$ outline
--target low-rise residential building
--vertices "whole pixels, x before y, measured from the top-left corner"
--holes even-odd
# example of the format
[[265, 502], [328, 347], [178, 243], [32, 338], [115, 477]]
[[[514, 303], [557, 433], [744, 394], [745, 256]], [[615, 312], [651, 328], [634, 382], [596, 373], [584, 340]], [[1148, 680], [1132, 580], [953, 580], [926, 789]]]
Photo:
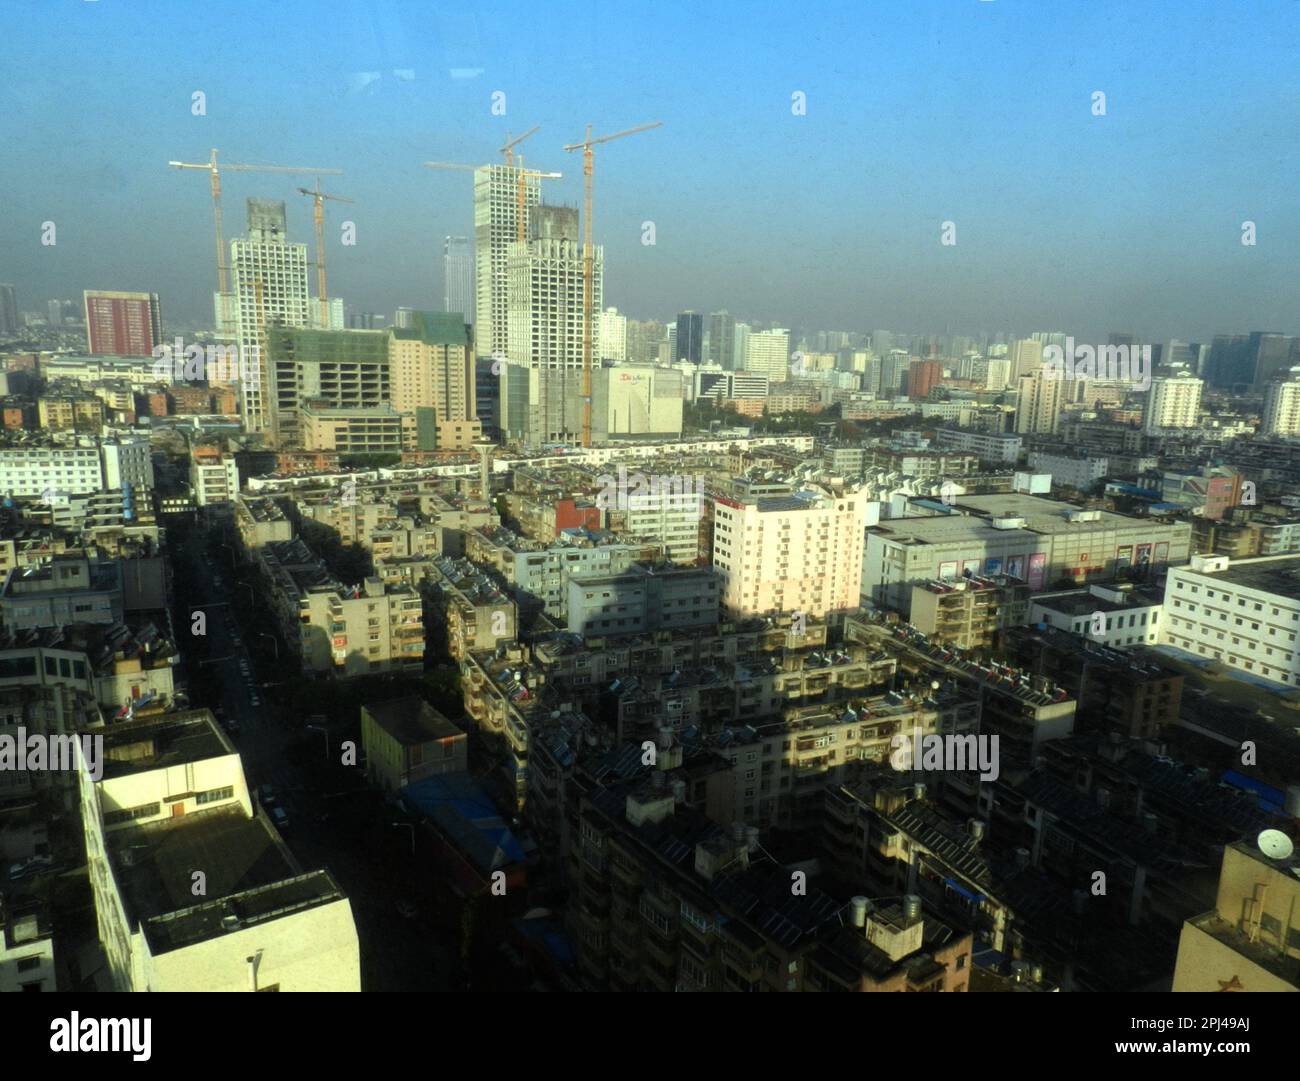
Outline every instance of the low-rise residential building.
[[1117, 585], [1094, 584], [1085, 589], [1035, 595], [1030, 605], [1028, 623], [1046, 624], [1113, 648], [1155, 644], [1159, 641], [1163, 594], [1160, 589], [1139, 587], [1126, 583]]
[[79, 552], [66, 552], [40, 564], [10, 569], [0, 593], [0, 623], [10, 631], [59, 627], [74, 623], [120, 623], [124, 615], [122, 569], [119, 562], [93, 560]]
[[267, 818], [255, 812], [240, 757], [207, 710], [197, 710], [107, 727], [102, 733], [102, 777], [93, 779], [77, 743], [83, 827], [99, 931], [114, 988], [123, 991], [360, 991], [360, 961], [357, 934], [349, 901], [327, 869], [304, 872]]
[[417, 670], [422, 668], [425, 642], [421, 600], [417, 590], [405, 585], [388, 586], [377, 576], [351, 588], [339, 582], [324, 569], [318, 557], [300, 540], [269, 543], [255, 550], [254, 559], [268, 590], [266, 604], [279, 622], [283, 640], [299, 651], [304, 670], [315, 673], [332, 672], [345, 676], [381, 671]]
[[424, 700], [413, 697], [364, 705], [361, 710], [362, 741], [368, 778], [386, 792], [395, 792], [410, 784], [438, 774], [465, 772], [468, 768], [468, 750], [466, 734]]
[[195, 445], [191, 450], [190, 482], [194, 495], [196, 505], [200, 507], [227, 507], [235, 500], [240, 488], [240, 475], [235, 457], [224, 453], [219, 447], [208, 445]]
[[570, 631], [587, 636], [622, 635], [697, 626], [712, 626], [718, 623], [720, 584], [718, 576], [712, 568], [677, 567], [672, 565], [635, 564], [626, 571], [612, 575], [570, 575], [568, 582], [567, 625]]
[[1208, 657], [1234, 669], [1276, 684], [1300, 687], [1300, 555], [1234, 560], [1221, 556], [1193, 556], [1188, 566], [1171, 568], [1166, 579], [1162, 620], [1161, 642], [1202, 658]]
[[933, 641], [966, 649], [991, 649], [1000, 640], [1000, 632], [1007, 627], [1021, 626], [1028, 620], [1030, 591], [1023, 581], [1003, 575], [985, 576], [977, 575], [927, 583], [913, 587], [911, 595], [911, 621], [914, 627]]

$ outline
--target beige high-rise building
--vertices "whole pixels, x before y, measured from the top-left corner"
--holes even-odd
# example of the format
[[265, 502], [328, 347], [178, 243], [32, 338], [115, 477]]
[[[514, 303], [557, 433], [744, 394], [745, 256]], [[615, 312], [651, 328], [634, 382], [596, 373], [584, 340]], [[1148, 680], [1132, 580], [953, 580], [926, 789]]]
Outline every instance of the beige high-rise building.
[[835, 496], [820, 488], [785, 496], [742, 502], [719, 496], [714, 498], [713, 564], [724, 580], [723, 605], [733, 615], [800, 612], [811, 617], [856, 608], [859, 604], [868, 502], [863, 494]]
[[409, 429], [407, 445], [414, 449], [469, 449], [459, 445], [465, 422], [476, 416], [475, 361], [470, 329], [459, 312], [441, 313], [415, 311], [410, 314], [411, 328], [389, 330], [390, 395], [393, 408], [404, 415], [404, 425]]
[[1203, 382], [1189, 372], [1185, 371], [1173, 376], [1153, 379], [1148, 393], [1144, 416], [1143, 431], [1150, 433], [1156, 433], [1167, 429], [1192, 428], [1198, 426]]
[[1043, 342], [1026, 339], [1013, 342], [1010, 347], [1007, 358], [1011, 364], [1010, 381], [1015, 382], [1022, 376], [1031, 372], [1041, 367], [1043, 362]]
[[1022, 375], [1017, 381], [1018, 391], [1015, 432], [1023, 434], [1054, 434], [1058, 431], [1059, 413], [1066, 381], [1050, 369], [1040, 367], [1026, 375]]
[[1292, 369], [1287, 375], [1271, 382], [1267, 388], [1262, 418], [1261, 435], [1292, 437], [1300, 435], [1300, 366]]
[[784, 329], [775, 329], [768, 331], [749, 333], [744, 366], [744, 370], [768, 375], [770, 383], [778, 383], [787, 381], [789, 372], [789, 331]]

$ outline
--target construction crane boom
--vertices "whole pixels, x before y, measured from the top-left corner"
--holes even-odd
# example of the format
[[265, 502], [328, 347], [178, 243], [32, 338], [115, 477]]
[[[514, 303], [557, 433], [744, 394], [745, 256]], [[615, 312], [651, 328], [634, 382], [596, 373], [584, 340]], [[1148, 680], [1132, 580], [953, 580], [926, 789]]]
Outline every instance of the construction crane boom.
[[509, 133], [507, 133], [507, 141], [500, 149], [504, 156], [506, 165], [509, 166], [513, 164], [513, 148], [520, 143], [521, 143], [539, 130], [539, 125], [532, 128], [517, 138], [511, 139]]
[[[226, 314], [225, 297], [229, 291], [226, 258], [224, 246], [220, 174], [222, 170], [241, 172], [254, 172], [296, 174], [339, 175], [343, 170], [333, 169], [233, 163], [218, 163], [218, 149], [212, 148], [208, 162], [194, 163], [171, 160], [168, 165], [179, 170], [200, 170], [209, 172], [213, 200], [218, 290], [221, 301], [223, 322]], [[227, 330], [226, 326], [218, 326], [218, 332]]]
[[314, 198], [314, 222], [318, 284], [318, 301], [320, 306], [321, 328], [326, 330], [329, 326], [326, 272], [326, 252], [324, 242], [323, 220], [324, 216], [324, 201], [329, 200], [352, 204], [354, 200], [341, 196], [325, 193], [320, 190], [320, 181], [318, 176], [314, 189], [299, 187], [297, 192]]
[[592, 361], [594, 330], [593, 293], [593, 231], [592, 220], [594, 156], [593, 148], [597, 145], [662, 126], [663, 121], [655, 121], [608, 135], [593, 138], [591, 124], [587, 125], [585, 140], [562, 147], [567, 152], [583, 151], [584, 196], [583, 300], [583, 447], [591, 446]]

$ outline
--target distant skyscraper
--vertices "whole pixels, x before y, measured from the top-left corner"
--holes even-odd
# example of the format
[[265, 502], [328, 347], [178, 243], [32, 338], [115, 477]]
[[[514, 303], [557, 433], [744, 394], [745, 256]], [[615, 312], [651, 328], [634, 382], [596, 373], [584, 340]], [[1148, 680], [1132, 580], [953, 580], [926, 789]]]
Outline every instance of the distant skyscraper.
[[[577, 209], [534, 204], [529, 215], [529, 240], [509, 245], [508, 274], [509, 287], [507, 356], [510, 362], [503, 373], [501, 405], [503, 430], [533, 445], [549, 442], [572, 443], [581, 439], [583, 420], [583, 249]], [[597, 245], [593, 254], [593, 306], [598, 312], [602, 305], [603, 249]], [[599, 364], [601, 320], [593, 319], [593, 369]]]
[[1011, 378], [1013, 382], [1041, 366], [1043, 362], [1043, 343], [1029, 339], [1024, 339], [1012, 343], [1008, 352], [1008, 358], [1011, 363]]
[[928, 399], [932, 388], [941, 382], [943, 373], [940, 364], [934, 360], [920, 360], [911, 362], [908, 372], [908, 397], [916, 402]]
[[1186, 370], [1178, 375], [1154, 378], [1148, 391], [1144, 417], [1143, 430], [1148, 433], [1158, 433], [1166, 429], [1191, 428], [1198, 426], [1203, 382]]
[[605, 309], [600, 315], [598, 338], [601, 358], [624, 363], [627, 359], [628, 331], [628, 321], [615, 307]]
[[1065, 380], [1040, 365], [1029, 373], [1020, 377], [1017, 382], [1019, 392], [1016, 413], [1016, 432], [1024, 434], [1055, 434], [1058, 429], [1058, 419]]
[[104, 354], [149, 357], [162, 340], [160, 306], [157, 294], [147, 293], [88, 290], [83, 293], [88, 346], [90, 354]]
[[677, 318], [674, 360], [686, 360], [696, 364], [701, 363], [703, 356], [703, 317], [700, 313], [688, 312], [679, 314]]
[[732, 370], [736, 369], [735, 339], [736, 321], [726, 310], [710, 314], [708, 329], [708, 349], [707, 358], [710, 363], [717, 364], [725, 370]]
[[627, 337], [626, 358], [629, 363], [657, 363], [659, 345], [665, 340], [665, 329], [663, 324], [656, 321], [644, 321], [628, 320], [626, 328]]
[[776, 329], [769, 331], [750, 333], [745, 370], [768, 375], [770, 383], [780, 383], [788, 380], [789, 366], [789, 331], [785, 329]]
[[1226, 388], [1249, 384], [1253, 380], [1254, 364], [1254, 353], [1250, 339], [1245, 335], [1216, 335], [1212, 341], [1201, 373], [1212, 386]]
[[446, 236], [444, 240], [444, 281], [443, 312], [460, 314], [466, 323], [473, 323], [474, 292], [473, 287], [473, 261], [470, 242], [466, 237]]
[[11, 284], [0, 284], [0, 335], [7, 336], [16, 336], [19, 330], [18, 313], [15, 287]]
[[752, 332], [751, 328], [747, 323], [738, 322], [735, 324], [733, 358], [734, 370], [744, 370], [747, 362], [749, 343]]
[[1300, 358], [1300, 339], [1288, 335], [1256, 333], [1250, 335], [1253, 355], [1252, 385], [1257, 388], [1263, 388], [1278, 374], [1286, 373]]
[[1261, 435], [1295, 437], [1300, 436], [1300, 367], [1294, 367], [1287, 373], [1277, 376], [1267, 387], [1262, 418]]
[[231, 281], [237, 302], [237, 338], [243, 365], [253, 376], [241, 382], [241, 418], [248, 433], [264, 433], [275, 443], [291, 441], [295, 433], [278, 431], [278, 412], [282, 405], [290, 416], [297, 415], [298, 394], [294, 366], [285, 364], [280, 371], [271, 371], [263, 346], [266, 329], [275, 326], [306, 328], [311, 325], [307, 245], [287, 241], [285, 202], [247, 199], [248, 237], [231, 240]]
[[47, 323], [52, 328], [61, 328], [63, 324], [63, 306], [61, 301], [56, 299], [47, 301]]
[[[509, 308], [510, 280], [509, 272], [510, 246], [516, 243], [521, 235], [529, 237], [528, 220], [521, 232], [518, 222], [518, 189], [520, 169], [512, 166], [491, 165], [476, 169], [474, 177], [475, 263], [475, 309], [476, 347], [479, 355], [507, 356], [510, 348]], [[540, 199], [540, 182], [538, 178], [524, 175], [524, 202], [526, 219]]]

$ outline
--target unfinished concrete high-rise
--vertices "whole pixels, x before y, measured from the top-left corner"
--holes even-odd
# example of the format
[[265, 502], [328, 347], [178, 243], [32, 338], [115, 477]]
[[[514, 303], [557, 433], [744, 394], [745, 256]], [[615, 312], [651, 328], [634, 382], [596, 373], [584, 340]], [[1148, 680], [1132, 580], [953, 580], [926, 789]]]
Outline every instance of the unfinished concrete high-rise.
[[[583, 249], [577, 209], [538, 204], [531, 209], [528, 240], [509, 246], [509, 272], [507, 356], [509, 362], [504, 368], [501, 400], [502, 426], [508, 435], [534, 445], [551, 442], [574, 444], [582, 438], [583, 348]], [[598, 244], [593, 249], [592, 308], [599, 311], [602, 304], [603, 250]], [[593, 320], [592, 357], [600, 357], [600, 320]]]
[[248, 237], [231, 240], [231, 283], [236, 302], [237, 340], [241, 356], [240, 411], [246, 432], [262, 434], [273, 443], [280, 441], [277, 426], [277, 405], [281, 402], [298, 402], [294, 368], [287, 366], [277, 372], [265, 358], [266, 332], [273, 327], [308, 327], [311, 322], [307, 244], [288, 242], [285, 202], [248, 198]]
[[[519, 227], [519, 190], [521, 169], [514, 166], [488, 165], [474, 171], [475, 267], [475, 325], [477, 349], [481, 355], [504, 357], [509, 349], [508, 337], [509, 249], [522, 235], [527, 236], [527, 220], [523, 231]], [[524, 213], [527, 219], [532, 207], [540, 201], [540, 179], [523, 171]]]

